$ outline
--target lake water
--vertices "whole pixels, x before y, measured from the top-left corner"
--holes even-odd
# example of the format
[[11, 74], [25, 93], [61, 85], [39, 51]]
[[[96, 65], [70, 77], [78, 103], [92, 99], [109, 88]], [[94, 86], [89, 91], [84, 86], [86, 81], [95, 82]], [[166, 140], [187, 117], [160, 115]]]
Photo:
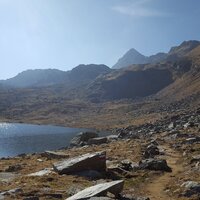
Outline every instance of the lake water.
[[[6, 157], [10, 156], [10, 157], [18, 155], [18, 154], [27, 153], [42, 152], [46, 150], [55, 150], [64, 147], [68, 146], [71, 139], [77, 134], [82, 131], [88, 131], [89, 129], [70, 128], [64, 127], [55, 126], [47, 125], [33, 125], [27, 124], [7, 123], [0, 123], [0, 157]], [[100, 135], [106, 135], [106, 133], [100, 133]]]

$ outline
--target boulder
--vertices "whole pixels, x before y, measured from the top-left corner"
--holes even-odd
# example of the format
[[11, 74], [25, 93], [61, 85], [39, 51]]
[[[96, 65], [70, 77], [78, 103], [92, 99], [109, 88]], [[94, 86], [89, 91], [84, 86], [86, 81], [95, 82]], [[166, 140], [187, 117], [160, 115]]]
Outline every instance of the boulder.
[[200, 137], [194, 137], [190, 138], [187, 138], [184, 142], [184, 143], [189, 144], [197, 143], [200, 142]]
[[75, 146], [83, 146], [87, 144], [89, 140], [93, 138], [97, 138], [98, 136], [98, 134], [94, 132], [82, 132], [80, 133], [75, 137], [71, 140], [70, 145], [70, 146], [74, 147]]
[[22, 193], [24, 191], [20, 188], [14, 188], [16, 189], [11, 189], [11, 190], [0, 193], [0, 194], [4, 196], [5, 195], [10, 195], [20, 193]]
[[174, 128], [176, 127], [174, 126], [176, 126], [174, 122], [171, 122], [168, 127], [169, 130], [170, 128], [170, 130]]
[[194, 123], [192, 122], [188, 122], [182, 126], [186, 129], [192, 127], [194, 127]]
[[105, 143], [107, 143], [108, 140], [107, 137], [96, 137], [98, 138], [93, 138], [89, 139], [88, 144], [90, 145], [94, 145], [92, 144], [96, 145], [99, 145]]
[[80, 200], [89, 199], [93, 197], [104, 196], [106, 196], [107, 192], [109, 192], [115, 195], [115, 196], [119, 195], [119, 194], [123, 189], [124, 181], [122, 180], [117, 180], [119, 181], [114, 181], [106, 183], [99, 184], [85, 189], [79, 192], [71, 197], [67, 198], [67, 200]]
[[188, 137], [190, 138], [186, 138], [184, 142], [183, 140], [183, 144], [190, 144], [199, 143], [200, 141], [200, 137]]
[[196, 155], [198, 156], [192, 156], [192, 158], [190, 162], [191, 164], [195, 162], [199, 162], [200, 160], [200, 155]]
[[189, 197], [191, 197], [193, 195], [200, 195], [200, 183], [193, 181], [188, 181], [184, 183], [180, 186], [187, 188], [186, 189], [186, 192], [185, 190], [184, 196]]
[[108, 141], [115, 141], [119, 139], [118, 135], [113, 135], [115, 134], [107, 136]]
[[60, 174], [71, 174], [83, 171], [92, 170], [100, 171], [101, 172], [106, 170], [106, 152], [104, 151], [105, 152], [100, 152], [84, 154], [84, 155], [72, 158], [53, 164], [53, 166], [54, 170]]
[[5, 170], [5, 172], [16, 172], [22, 170], [22, 166], [19, 164], [15, 164], [17, 165], [12, 165], [8, 166]]
[[153, 158], [157, 155], [159, 155], [159, 150], [157, 146], [153, 144], [151, 144], [148, 146], [147, 147], [143, 155], [144, 158]]
[[69, 156], [69, 155], [62, 152], [48, 151], [46, 151], [40, 155], [43, 157], [47, 157], [49, 159], [57, 159], [68, 158]]
[[155, 159], [148, 159], [140, 161], [139, 166], [140, 169], [146, 169], [150, 170], [161, 171], [172, 172], [172, 170], [167, 164], [166, 160], [162, 159], [159, 160]]
[[133, 162], [129, 160], [124, 160], [122, 161], [116, 166], [126, 171], [128, 171], [137, 170], [139, 165], [138, 164]]

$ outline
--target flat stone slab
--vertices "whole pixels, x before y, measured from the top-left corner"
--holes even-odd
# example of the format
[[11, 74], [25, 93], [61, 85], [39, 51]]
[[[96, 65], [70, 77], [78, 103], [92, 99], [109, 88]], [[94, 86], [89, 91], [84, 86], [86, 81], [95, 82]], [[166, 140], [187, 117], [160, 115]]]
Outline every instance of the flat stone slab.
[[53, 168], [46, 168], [42, 170], [34, 173], [29, 174], [28, 176], [42, 176], [50, 174], [52, 172]]
[[123, 190], [124, 182], [123, 180], [117, 180], [119, 181], [114, 181], [106, 183], [99, 184], [85, 189], [79, 192], [71, 197], [70, 197], [65, 200], [79, 200], [88, 199], [93, 197], [104, 196], [109, 192], [115, 195], [117, 195]]
[[106, 152], [104, 151], [102, 152], [90, 153], [80, 156], [72, 158], [62, 161], [53, 164], [53, 166], [54, 170], [60, 174], [72, 174], [78, 172], [90, 170], [103, 171], [107, 170], [106, 169]]

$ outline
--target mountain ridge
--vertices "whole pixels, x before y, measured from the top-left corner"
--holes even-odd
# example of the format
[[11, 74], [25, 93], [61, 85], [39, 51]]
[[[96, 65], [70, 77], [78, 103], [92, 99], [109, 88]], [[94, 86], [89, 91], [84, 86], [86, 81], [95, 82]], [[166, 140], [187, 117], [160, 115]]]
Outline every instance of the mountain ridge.
[[[115, 69], [117, 69], [127, 67], [131, 65], [138, 64], [149, 64], [158, 63], [164, 61], [175, 61], [184, 56], [193, 49], [200, 45], [200, 42], [196, 40], [188, 40], [190, 41], [185, 41], [180, 44], [180, 45], [172, 47], [171, 48], [167, 53], [160, 52], [154, 55], [148, 56], [143, 55], [133, 48], [131, 49], [122, 56], [112, 68]], [[137, 59], [137, 56], [140, 55], [139, 59]]]
[[101, 64], [101, 65], [90, 64], [88, 65], [79, 65], [71, 70], [67, 71], [64, 71], [56, 69], [37, 69], [31, 70], [31, 69], [23, 71], [14, 77], [6, 80], [1, 80], [0, 83], [5, 86], [9, 86], [17, 88], [39, 87], [44, 87], [56, 85], [67, 84], [71, 86], [74, 84], [75, 86], [82, 83], [83, 84], [89, 82], [90, 80], [95, 78], [101, 74], [108, 73], [111, 69], [105, 65]]

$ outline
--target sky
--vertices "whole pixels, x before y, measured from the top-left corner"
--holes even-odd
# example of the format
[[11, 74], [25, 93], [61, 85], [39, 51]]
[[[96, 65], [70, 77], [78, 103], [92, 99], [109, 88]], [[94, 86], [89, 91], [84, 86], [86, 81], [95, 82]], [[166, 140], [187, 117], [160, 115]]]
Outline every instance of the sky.
[[186, 40], [200, 40], [200, 0], [0, 0], [0, 79], [6, 79], [14, 76], [27, 69], [38, 69], [55, 68], [66, 71], [80, 64], [88, 64], [92, 63], [99, 64], [105, 64], [112, 67], [123, 54], [131, 48], [134, 48], [143, 54], [148, 56], [160, 52], [165, 52], [169, 51], [170, 47], [178, 45]]

